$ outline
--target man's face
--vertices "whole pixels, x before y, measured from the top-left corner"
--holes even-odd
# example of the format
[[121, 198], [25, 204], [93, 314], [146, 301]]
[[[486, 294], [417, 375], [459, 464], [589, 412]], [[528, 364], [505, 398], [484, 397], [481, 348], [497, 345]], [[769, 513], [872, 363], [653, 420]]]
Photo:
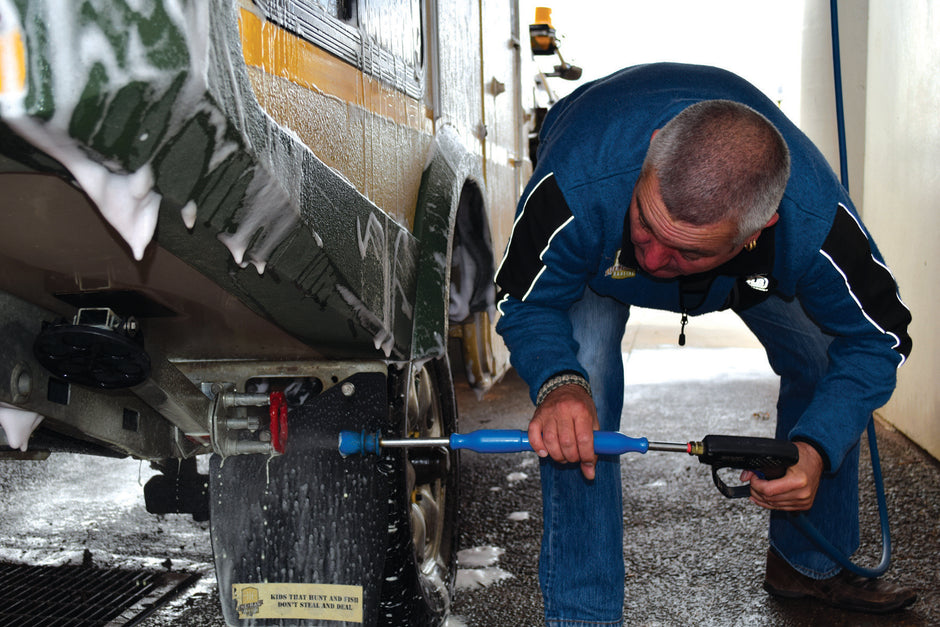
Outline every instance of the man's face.
[[668, 278], [708, 271], [717, 267], [737, 255], [743, 249], [743, 243], [735, 245], [737, 237], [737, 226], [730, 221], [698, 226], [672, 219], [668, 212], [660, 194], [658, 182], [653, 174], [639, 179], [634, 189], [629, 210], [631, 235], [637, 261], [642, 270], [656, 278]]

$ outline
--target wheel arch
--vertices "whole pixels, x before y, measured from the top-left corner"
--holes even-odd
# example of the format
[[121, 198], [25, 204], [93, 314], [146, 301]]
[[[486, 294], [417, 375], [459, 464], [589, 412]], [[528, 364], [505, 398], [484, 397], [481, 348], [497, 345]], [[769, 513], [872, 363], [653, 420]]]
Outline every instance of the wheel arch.
[[[435, 135], [427, 165], [422, 176], [415, 213], [414, 234], [419, 242], [412, 350], [412, 360], [439, 357], [446, 353], [450, 313], [450, 302], [452, 254], [457, 231], [482, 256], [489, 260], [488, 275], [493, 273], [493, 254], [480, 158], [467, 151], [453, 127], [445, 125]], [[480, 299], [485, 299], [483, 283], [491, 283], [487, 278], [470, 290], [470, 307], [479, 306]]]

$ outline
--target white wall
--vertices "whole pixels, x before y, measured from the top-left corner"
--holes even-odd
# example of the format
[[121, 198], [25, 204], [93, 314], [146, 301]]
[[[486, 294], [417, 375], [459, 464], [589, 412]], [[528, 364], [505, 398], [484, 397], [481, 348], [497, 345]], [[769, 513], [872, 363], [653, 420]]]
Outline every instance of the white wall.
[[[915, 343], [911, 358], [899, 371], [899, 385], [890, 402], [878, 413], [934, 456], [940, 458], [940, 386], [936, 380], [940, 335], [935, 315], [940, 304], [937, 273], [940, 262], [940, 207], [940, 39], [940, 5], [933, 0], [839, 0], [840, 40], [851, 194], [866, 224], [898, 280], [902, 297], [914, 314], [910, 331]], [[823, 151], [835, 171], [839, 173], [828, 0], [805, 0], [800, 126]]]
[[937, 378], [940, 349], [940, 333], [938, 323], [940, 307], [940, 237], [940, 52], [940, 5], [934, 0], [870, 0], [864, 199], [866, 210], [865, 220], [898, 279], [902, 297], [914, 313], [911, 334], [915, 345], [910, 360], [899, 370], [899, 387], [881, 414], [930, 453], [940, 459], [940, 383]]

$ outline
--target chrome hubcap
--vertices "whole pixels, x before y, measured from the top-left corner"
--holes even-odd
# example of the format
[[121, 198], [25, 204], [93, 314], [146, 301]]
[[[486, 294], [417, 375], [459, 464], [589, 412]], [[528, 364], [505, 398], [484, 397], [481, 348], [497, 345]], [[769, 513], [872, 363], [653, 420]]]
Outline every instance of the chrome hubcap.
[[[446, 598], [445, 578], [447, 569], [447, 560], [444, 555], [445, 507], [447, 495], [446, 480], [449, 469], [449, 456], [445, 449], [413, 449], [408, 452], [406, 469], [411, 500], [411, 520], [416, 562], [427, 583], [436, 588]], [[414, 372], [409, 386], [408, 403], [407, 433], [409, 437], [433, 438], [446, 437], [443, 412], [433, 377], [427, 368], [422, 366]]]

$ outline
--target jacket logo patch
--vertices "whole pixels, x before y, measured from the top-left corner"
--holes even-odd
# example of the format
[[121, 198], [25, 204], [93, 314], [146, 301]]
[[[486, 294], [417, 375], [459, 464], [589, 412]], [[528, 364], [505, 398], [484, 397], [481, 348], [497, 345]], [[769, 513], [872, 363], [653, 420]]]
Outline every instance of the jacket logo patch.
[[636, 277], [636, 269], [622, 265], [619, 259], [621, 252], [618, 248], [615, 258], [615, 263], [604, 272], [605, 276], [614, 279], [624, 279]]
[[761, 275], [750, 275], [745, 280], [746, 284], [753, 289], [758, 291], [765, 292], [769, 291], [770, 287], [770, 280], [767, 276]]

